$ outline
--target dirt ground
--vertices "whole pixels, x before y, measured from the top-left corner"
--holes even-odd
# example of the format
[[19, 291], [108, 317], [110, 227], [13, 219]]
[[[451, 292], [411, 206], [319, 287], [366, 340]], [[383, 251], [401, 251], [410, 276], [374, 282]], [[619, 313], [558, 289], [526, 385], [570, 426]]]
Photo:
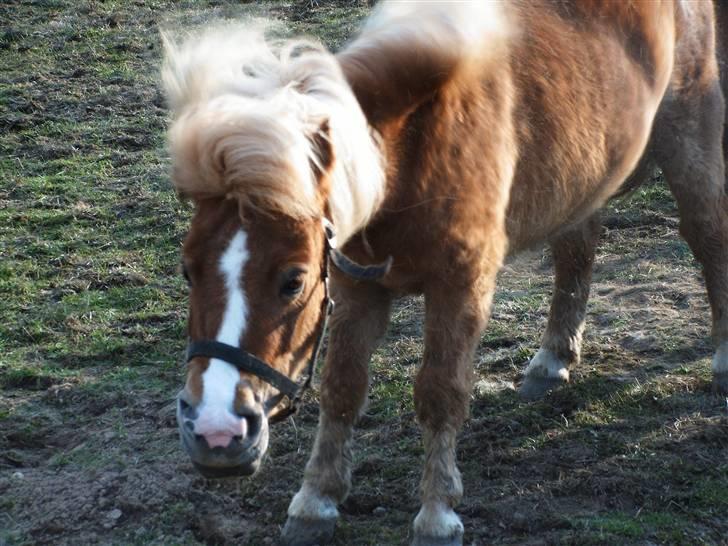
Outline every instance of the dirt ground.
[[[5, 321], [0, 334], [0, 545], [159, 544], [274, 544], [284, 522], [287, 505], [299, 484], [318, 420], [315, 387], [299, 415], [273, 429], [270, 452], [260, 473], [248, 479], [207, 480], [196, 474], [178, 443], [173, 398], [183, 383], [185, 289], [178, 273], [178, 249], [190, 211], [171, 196], [164, 145], [165, 109], [156, 81], [159, 54], [157, 24], [184, 25], [254, 12], [284, 20], [289, 30], [316, 34], [334, 48], [341, 44], [368, 10], [364, 2], [274, 2], [255, 6], [226, 2], [75, 2], [39, 0], [0, 5], [0, 125], [4, 127], [0, 140], [0, 313]], [[471, 416], [460, 436], [458, 457], [466, 493], [458, 509], [466, 526], [465, 544], [728, 544], [728, 399], [710, 393], [710, 315], [699, 269], [678, 233], [675, 207], [659, 176], [633, 196], [608, 206], [596, 268], [581, 366], [573, 374], [573, 384], [539, 402], [523, 403], [513, 390], [527, 361], [535, 353], [547, 318], [552, 267], [547, 249], [514, 258], [502, 271], [491, 322], [478, 348]], [[335, 538], [336, 545], [396, 545], [409, 543], [423, 453], [413, 410], [411, 380], [422, 354], [423, 299], [411, 298], [398, 302], [386, 341], [372, 361], [371, 400], [356, 433], [353, 491], [342, 507]]]

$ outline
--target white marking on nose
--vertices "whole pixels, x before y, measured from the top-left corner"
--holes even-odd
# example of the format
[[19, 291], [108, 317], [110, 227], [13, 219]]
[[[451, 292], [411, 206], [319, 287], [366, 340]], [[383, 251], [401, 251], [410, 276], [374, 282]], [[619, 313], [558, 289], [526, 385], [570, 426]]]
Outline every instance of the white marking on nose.
[[227, 302], [221, 325], [216, 340], [238, 347], [240, 338], [246, 325], [247, 311], [245, 297], [240, 281], [240, 276], [249, 256], [246, 245], [247, 239], [246, 234], [241, 228], [233, 238], [220, 260], [219, 266], [224, 278], [227, 291]]
[[[199, 409], [199, 416], [195, 424], [195, 433], [205, 436], [210, 446], [220, 445], [224, 447], [228, 445], [233, 436], [245, 433], [243, 421], [233, 414], [233, 406], [237, 384], [240, 378], [238, 370], [232, 365], [219, 359], [211, 358], [208, 367], [202, 375], [203, 396]], [[247, 315], [246, 299], [240, 280], [241, 275], [249, 256], [246, 245], [247, 241], [246, 234], [241, 228], [232, 239], [219, 261], [219, 267], [225, 282], [226, 292], [226, 304], [221, 324], [215, 340], [237, 347], [245, 330]]]

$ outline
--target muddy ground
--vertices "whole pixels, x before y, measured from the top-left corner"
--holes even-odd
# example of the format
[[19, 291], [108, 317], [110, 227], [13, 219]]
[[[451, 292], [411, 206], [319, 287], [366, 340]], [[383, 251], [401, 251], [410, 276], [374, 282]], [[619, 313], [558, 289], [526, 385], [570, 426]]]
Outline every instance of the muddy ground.
[[[164, 146], [165, 108], [156, 80], [160, 54], [157, 26], [177, 27], [253, 13], [281, 19], [289, 31], [316, 34], [334, 48], [342, 44], [368, 10], [364, 2], [208, 2], [35, 0], [0, 4], [0, 317], [0, 544], [273, 544], [284, 522], [287, 504], [300, 482], [317, 421], [316, 388], [298, 416], [276, 427], [265, 467], [253, 478], [215, 481], [198, 476], [177, 443], [173, 398], [183, 382], [185, 287], [179, 275], [178, 251], [190, 210], [172, 195]], [[572, 385], [534, 404], [520, 401], [512, 388], [537, 348], [548, 310], [552, 266], [547, 249], [513, 259], [501, 274], [492, 320], [479, 345], [471, 417], [460, 436], [458, 455], [466, 492], [459, 509], [466, 527], [465, 544], [728, 544], [728, 400], [710, 393], [709, 311], [699, 269], [678, 234], [675, 207], [659, 176], [632, 197], [609, 205], [598, 256], [581, 368], [574, 371]], [[371, 401], [357, 431], [353, 491], [342, 508], [335, 545], [407, 545], [418, 504], [417, 487], [423, 454], [412, 405], [411, 380], [422, 353], [423, 300], [411, 297], [398, 303], [385, 344], [373, 358]]]

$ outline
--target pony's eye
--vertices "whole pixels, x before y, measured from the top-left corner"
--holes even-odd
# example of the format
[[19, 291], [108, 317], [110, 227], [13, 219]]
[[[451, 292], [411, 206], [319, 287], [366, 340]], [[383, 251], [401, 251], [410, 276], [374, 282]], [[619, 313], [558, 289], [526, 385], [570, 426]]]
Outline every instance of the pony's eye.
[[304, 272], [300, 270], [296, 270], [288, 274], [282, 285], [280, 290], [281, 294], [284, 298], [291, 299], [297, 296], [302, 292], [304, 285]]

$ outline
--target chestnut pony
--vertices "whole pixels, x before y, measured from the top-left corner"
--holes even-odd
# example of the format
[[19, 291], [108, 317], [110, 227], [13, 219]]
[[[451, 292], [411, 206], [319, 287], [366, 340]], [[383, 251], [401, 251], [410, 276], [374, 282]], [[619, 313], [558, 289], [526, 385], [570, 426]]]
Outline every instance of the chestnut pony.
[[453, 509], [463, 493], [456, 461], [456, 435], [468, 413], [473, 352], [488, 318], [497, 273], [507, 255], [546, 241], [554, 252], [555, 286], [549, 321], [538, 352], [528, 365], [520, 392], [531, 399], [569, 381], [569, 370], [578, 363], [599, 223], [596, 212], [610, 197], [636, 187], [653, 163], [660, 166], [679, 206], [681, 232], [702, 265], [711, 306], [716, 350], [712, 364], [715, 388], [728, 391], [728, 210], [721, 143], [724, 109], [715, 50], [713, 5], [708, 2], [515, 0], [511, 2], [382, 2], [354, 42], [334, 56], [312, 41], [267, 40], [262, 28], [216, 28], [178, 44], [168, 39], [163, 77], [174, 117], [169, 134], [175, 189], [196, 205], [182, 254], [190, 285], [188, 376], [179, 398], [178, 419], [183, 445], [197, 467], [206, 475], [245, 475], [258, 469], [269, 442], [269, 423], [286, 415], [305, 388], [326, 323], [330, 299], [335, 301], [320, 389], [320, 422], [302, 486], [290, 504], [283, 543], [312, 545], [331, 539], [339, 505], [349, 492], [352, 428], [367, 397], [368, 360], [387, 327], [393, 297], [423, 292], [426, 303], [424, 356], [414, 384], [415, 409], [424, 437], [425, 457], [420, 489], [422, 506], [414, 521], [414, 544], [461, 544], [463, 525]]

